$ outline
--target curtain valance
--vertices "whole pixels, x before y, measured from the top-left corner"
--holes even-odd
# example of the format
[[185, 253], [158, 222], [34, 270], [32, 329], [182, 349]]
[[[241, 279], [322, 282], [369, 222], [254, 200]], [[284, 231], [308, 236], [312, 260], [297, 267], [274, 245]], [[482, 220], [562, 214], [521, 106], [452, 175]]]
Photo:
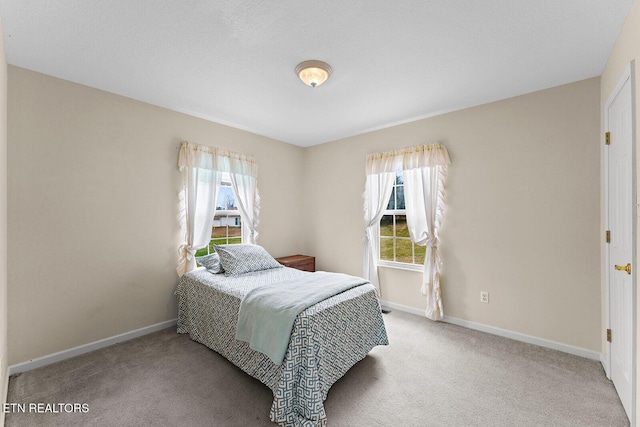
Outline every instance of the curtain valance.
[[419, 168], [439, 166], [445, 166], [451, 164], [448, 152], [446, 148], [437, 143], [416, 146], [400, 149], [377, 153], [371, 153], [367, 155], [366, 162], [366, 175], [378, 174], [386, 172], [395, 172], [399, 170], [407, 170]]
[[181, 143], [178, 165], [181, 171], [186, 167], [218, 171], [216, 172], [238, 173], [256, 178], [258, 174], [258, 166], [256, 161], [253, 156], [241, 154], [213, 147], [200, 145], [185, 141]]

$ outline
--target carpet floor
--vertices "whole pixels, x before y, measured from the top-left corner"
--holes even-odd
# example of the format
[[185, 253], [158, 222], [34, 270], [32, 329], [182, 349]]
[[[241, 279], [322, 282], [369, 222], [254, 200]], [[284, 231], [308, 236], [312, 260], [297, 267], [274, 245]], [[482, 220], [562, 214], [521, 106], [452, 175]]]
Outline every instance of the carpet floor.
[[[469, 426], [516, 426], [621, 427], [630, 425], [611, 382], [607, 380], [599, 362], [444, 323], [430, 321], [418, 316], [395, 311], [384, 316], [391, 345], [375, 348], [330, 389], [325, 405], [329, 427], [410, 426], [464, 427]], [[24, 405], [25, 413], [17, 407], [6, 415], [5, 426], [275, 426], [268, 420], [272, 394], [266, 386], [241, 371], [216, 353], [182, 335], [172, 328], [11, 377], [7, 403]], [[68, 413], [72, 406], [60, 407], [60, 403], [85, 404]], [[29, 411], [29, 404], [42, 404], [36, 411]]]

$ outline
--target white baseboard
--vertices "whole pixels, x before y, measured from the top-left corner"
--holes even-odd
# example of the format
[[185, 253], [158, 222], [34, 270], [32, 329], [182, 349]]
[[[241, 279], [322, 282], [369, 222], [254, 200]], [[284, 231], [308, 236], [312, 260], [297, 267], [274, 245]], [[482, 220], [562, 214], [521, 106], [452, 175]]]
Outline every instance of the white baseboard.
[[173, 319], [145, 327], [104, 339], [37, 358], [9, 366], [9, 375], [20, 373], [61, 361], [122, 342], [177, 325], [177, 319]]
[[[602, 362], [604, 357], [602, 353], [574, 346], [516, 332], [474, 322], [456, 318], [445, 315], [443, 321], [449, 323], [475, 330], [524, 342], [582, 357]], [[385, 301], [380, 301], [382, 306], [417, 315], [426, 317], [425, 312], [419, 309]]]
[[380, 305], [381, 303], [382, 308], [387, 308], [414, 314], [419, 316], [426, 317], [425, 310], [418, 309], [411, 307], [399, 304], [386, 301], [380, 300]]

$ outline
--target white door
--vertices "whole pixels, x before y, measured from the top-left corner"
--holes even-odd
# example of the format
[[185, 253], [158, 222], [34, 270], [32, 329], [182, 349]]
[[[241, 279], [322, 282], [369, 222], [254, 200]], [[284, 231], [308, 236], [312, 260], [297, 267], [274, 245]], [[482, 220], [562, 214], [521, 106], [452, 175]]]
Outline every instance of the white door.
[[610, 239], [607, 272], [609, 280], [609, 327], [611, 331], [610, 358], [610, 376], [617, 390], [627, 415], [632, 419], [633, 372], [633, 313], [634, 295], [633, 288], [637, 266], [633, 262], [634, 248], [633, 223], [634, 204], [633, 181], [632, 107], [631, 81], [629, 76], [616, 93], [612, 94], [607, 108], [609, 139], [607, 168], [608, 178], [608, 200], [607, 204]]

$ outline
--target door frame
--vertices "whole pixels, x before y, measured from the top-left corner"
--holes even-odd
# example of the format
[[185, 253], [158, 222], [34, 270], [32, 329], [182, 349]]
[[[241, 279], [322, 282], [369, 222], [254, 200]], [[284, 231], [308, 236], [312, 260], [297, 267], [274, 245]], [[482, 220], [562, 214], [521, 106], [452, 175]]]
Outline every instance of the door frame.
[[[630, 81], [631, 101], [631, 118], [632, 128], [631, 132], [632, 142], [632, 230], [632, 263], [633, 267], [632, 284], [632, 323], [631, 327], [632, 335], [632, 359], [631, 373], [632, 377], [630, 419], [632, 425], [636, 425], [637, 353], [637, 272], [640, 267], [637, 251], [638, 199], [637, 185], [636, 128], [635, 114], [636, 110], [635, 87], [635, 61], [631, 61], [621, 75], [616, 86], [610, 94], [604, 106], [602, 142], [604, 157], [604, 230], [609, 230], [609, 151], [605, 143], [605, 135], [609, 128], [609, 108], [626, 82]], [[603, 261], [603, 271], [605, 287], [605, 329], [609, 329], [611, 324], [610, 313], [610, 281], [609, 277], [610, 259], [609, 247], [605, 242]], [[606, 352], [601, 359], [607, 378], [611, 379], [611, 344], [606, 342]]]

